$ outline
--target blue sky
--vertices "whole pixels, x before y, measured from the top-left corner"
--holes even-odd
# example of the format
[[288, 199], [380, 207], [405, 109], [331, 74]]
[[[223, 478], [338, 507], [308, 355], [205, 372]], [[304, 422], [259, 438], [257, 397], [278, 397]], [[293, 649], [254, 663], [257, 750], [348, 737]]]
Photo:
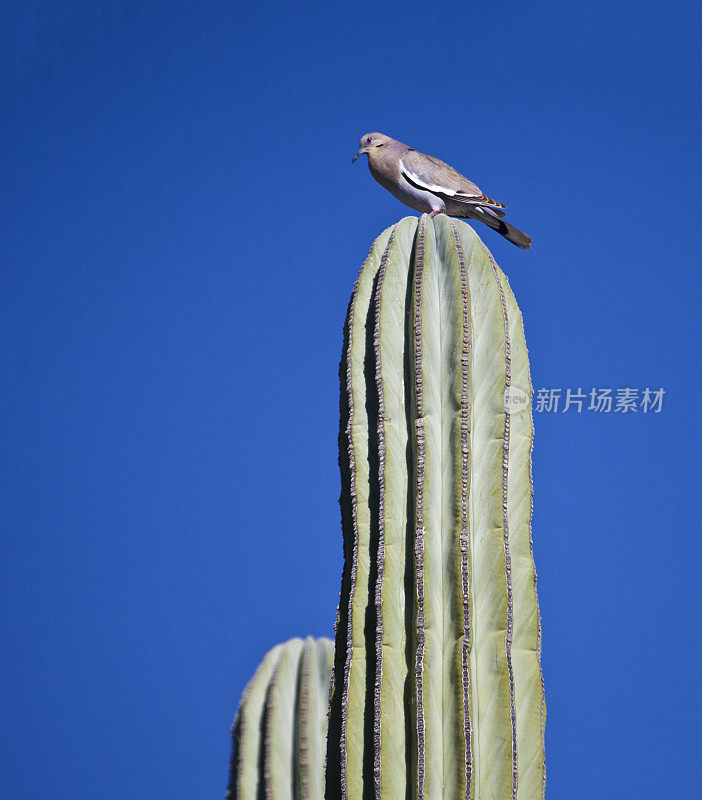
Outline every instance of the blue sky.
[[223, 797], [229, 753], [228, 731], [242, 687], [269, 646], [295, 635], [331, 634], [342, 569], [337, 458], [338, 368], [343, 318], [353, 281], [375, 235], [409, 211], [373, 182], [364, 163], [350, 164], [361, 133], [378, 129], [448, 161], [510, 207], [510, 219], [535, 239], [531, 252], [521, 252], [487, 230], [480, 232], [510, 280], [524, 314], [534, 387], [666, 388], [661, 414], [536, 414], [534, 542], [543, 622], [547, 723], [548, 797], [628, 797], [685, 800], [699, 797], [700, 641], [700, 292], [700, 12], [698, 3], [531, 4], [415, 3], [7, 3], [0, 11], [3, 199], [0, 304], [2, 391], [0, 410], [2, 694], [0, 744], [0, 796], [12, 799]]

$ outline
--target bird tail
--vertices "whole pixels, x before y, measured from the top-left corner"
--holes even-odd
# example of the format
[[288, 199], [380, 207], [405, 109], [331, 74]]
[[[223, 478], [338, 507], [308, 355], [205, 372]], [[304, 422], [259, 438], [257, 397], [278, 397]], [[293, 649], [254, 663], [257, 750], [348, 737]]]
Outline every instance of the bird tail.
[[530, 249], [532, 242], [531, 238], [526, 234], [491, 212], [491, 209], [483, 208], [477, 208], [478, 213], [474, 216], [478, 219], [500, 234], [509, 241], [518, 247], [525, 249]]
[[500, 220], [496, 231], [509, 241], [522, 249], [530, 249], [532, 244], [531, 238], [525, 233], [503, 220]]

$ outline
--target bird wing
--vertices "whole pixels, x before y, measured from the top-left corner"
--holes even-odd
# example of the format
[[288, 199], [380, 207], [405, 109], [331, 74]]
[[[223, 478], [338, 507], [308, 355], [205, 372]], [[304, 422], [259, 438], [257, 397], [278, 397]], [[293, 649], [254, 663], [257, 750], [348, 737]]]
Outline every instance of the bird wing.
[[476, 184], [466, 178], [449, 165], [433, 156], [421, 153], [415, 150], [409, 149], [400, 157], [400, 164], [401, 172], [407, 181], [416, 187], [430, 192], [450, 198], [455, 201], [477, 206], [483, 206], [491, 210], [498, 216], [504, 216], [505, 205], [486, 196]]

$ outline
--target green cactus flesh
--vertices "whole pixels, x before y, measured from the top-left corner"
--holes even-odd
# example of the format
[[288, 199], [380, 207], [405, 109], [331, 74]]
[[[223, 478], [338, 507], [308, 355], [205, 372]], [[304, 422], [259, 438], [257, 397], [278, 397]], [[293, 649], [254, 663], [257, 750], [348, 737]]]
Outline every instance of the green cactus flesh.
[[[538, 800], [544, 793], [544, 697], [540, 663], [540, 625], [531, 542], [531, 449], [533, 437], [530, 376], [521, 315], [506, 278], [469, 225], [441, 216], [404, 219], [378, 237], [360, 273], [348, 310], [342, 365], [340, 456], [345, 561], [339, 610], [327, 758], [327, 799], [339, 800]], [[506, 412], [505, 392], [522, 396], [524, 407]]]
[[273, 648], [266, 656], [244, 691], [232, 728], [233, 748], [227, 798], [234, 800], [321, 800], [324, 796], [324, 765], [333, 646], [329, 639], [294, 639]]

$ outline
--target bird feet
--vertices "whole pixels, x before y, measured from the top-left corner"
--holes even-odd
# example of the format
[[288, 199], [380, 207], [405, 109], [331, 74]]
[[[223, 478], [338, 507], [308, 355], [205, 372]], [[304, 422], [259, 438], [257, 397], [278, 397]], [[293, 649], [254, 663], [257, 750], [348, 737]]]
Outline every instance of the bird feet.
[[433, 219], [435, 216], [441, 213], [445, 213], [440, 210], [432, 210], [429, 215], [429, 217]]

